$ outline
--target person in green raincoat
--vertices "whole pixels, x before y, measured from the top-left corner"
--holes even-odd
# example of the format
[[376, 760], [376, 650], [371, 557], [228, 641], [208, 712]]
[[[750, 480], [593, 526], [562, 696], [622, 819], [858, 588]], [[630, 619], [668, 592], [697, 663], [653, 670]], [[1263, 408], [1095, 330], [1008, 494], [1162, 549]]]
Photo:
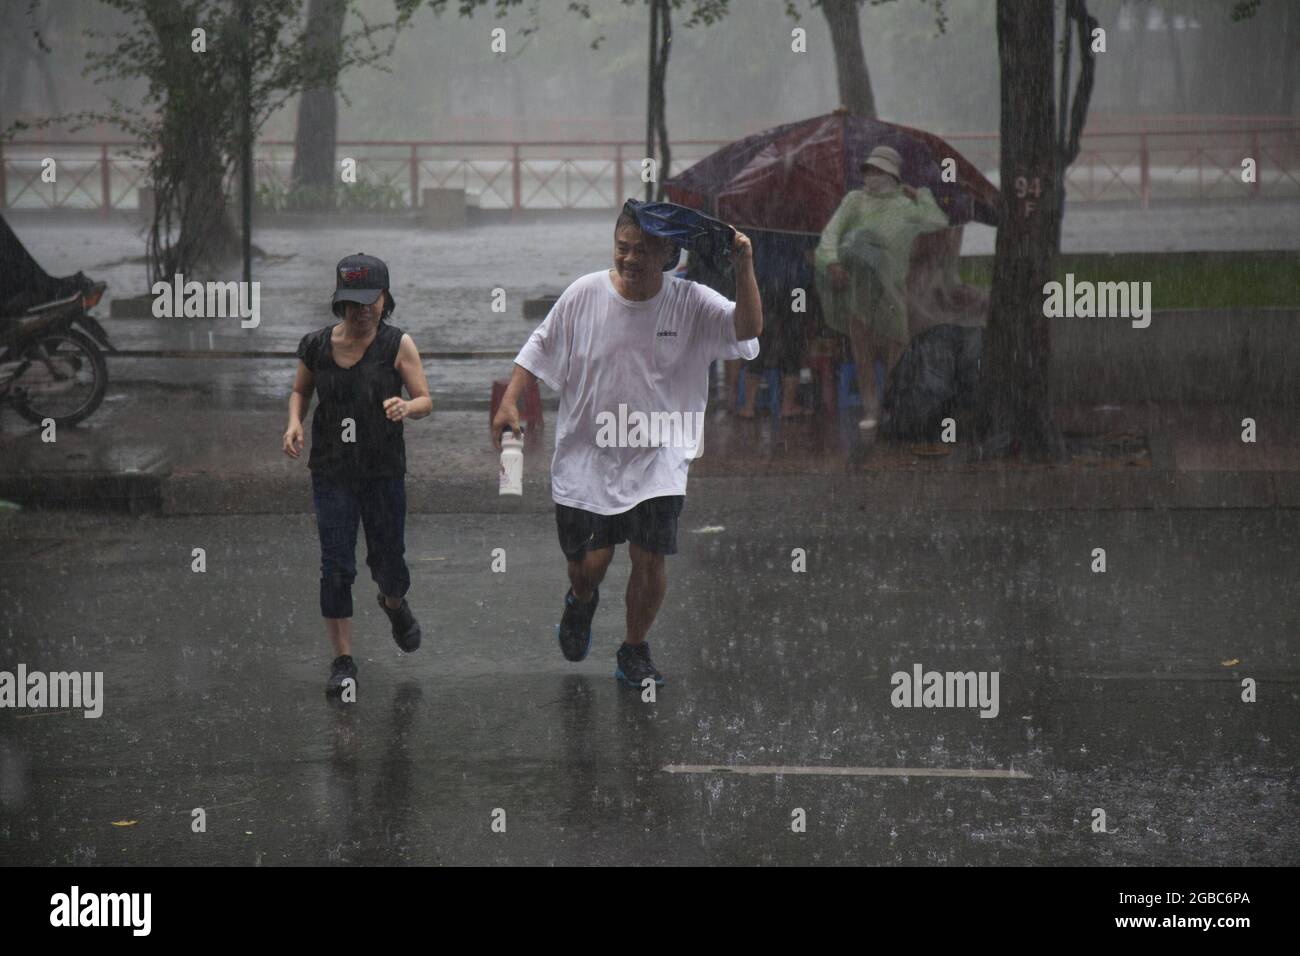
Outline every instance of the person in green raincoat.
[[827, 326], [849, 336], [864, 407], [861, 429], [875, 429], [881, 416], [874, 363], [883, 357], [886, 376], [896, 364], [909, 337], [905, 290], [912, 245], [919, 234], [947, 228], [949, 221], [927, 188], [916, 190], [901, 183], [902, 161], [896, 150], [883, 146], [875, 148], [862, 164], [863, 186], [846, 194], [823, 231], [815, 255], [816, 286]]

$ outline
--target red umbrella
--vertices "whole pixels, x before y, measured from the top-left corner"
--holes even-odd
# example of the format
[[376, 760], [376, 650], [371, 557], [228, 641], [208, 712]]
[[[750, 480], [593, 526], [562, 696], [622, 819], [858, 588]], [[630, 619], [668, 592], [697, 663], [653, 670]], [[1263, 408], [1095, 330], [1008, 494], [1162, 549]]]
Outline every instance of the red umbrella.
[[[912, 187], [928, 187], [954, 227], [972, 220], [996, 226], [999, 191], [968, 161], [939, 137], [921, 130], [852, 115], [842, 109], [826, 115], [760, 132], [725, 146], [665, 183], [665, 191], [672, 201], [704, 211], [740, 228], [819, 234], [847, 192], [861, 185], [860, 165], [876, 146], [891, 146], [903, 158], [903, 181]], [[943, 160], [954, 160], [955, 182], [943, 181]]]

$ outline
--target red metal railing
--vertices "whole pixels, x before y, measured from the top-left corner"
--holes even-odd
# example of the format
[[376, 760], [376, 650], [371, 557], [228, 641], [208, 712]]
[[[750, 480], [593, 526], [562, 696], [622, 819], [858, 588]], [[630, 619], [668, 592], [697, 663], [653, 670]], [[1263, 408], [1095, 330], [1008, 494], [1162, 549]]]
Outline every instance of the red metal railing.
[[[356, 159], [359, 180], [392, 186], [409, 209], [419, 206], [422, 187], [454, 187], [476, 195], [481, 207], [512, 209], [610, 209], [620, 206], [631, 183], [639, 194], [642, 145], [633, 140], [583, 140], [339, 141], [337, 156]], [[1067, 196], [1073, 201], [1138, 201], [1144, 208], [1152, 202], [1171, 199], [1274, 198], [1300, 197], [1300, 123], [1269, 121], [1250, 127], [1227, 124], [1214, 129], [1108, 129], [1084, 134], [1080, 156], [1066, 173]], [[110, 210], [133, 207], [146, 171], [143, 161], [128, 155], [135, 145], [127, 141], [22, 140], [0, 145], [0, 208], [72, 208]], [[293, 152], [292, 141], [260, 141], [255, 152], [255, 181], [261, 186], [288, 188]], [[945, 138], [996, 183], [998, 179], [998, 139], [993, 133], [956, 133]], [[681, 170], [725, 143], [720, 140], [681, 140], [674, 143], [674, 169]], [[55, 158], [57, 175], [54, 183], [42, 182], [42, 159]], [[1242, 160], [1256, 160], [1255, 182], [1241, 182]]]

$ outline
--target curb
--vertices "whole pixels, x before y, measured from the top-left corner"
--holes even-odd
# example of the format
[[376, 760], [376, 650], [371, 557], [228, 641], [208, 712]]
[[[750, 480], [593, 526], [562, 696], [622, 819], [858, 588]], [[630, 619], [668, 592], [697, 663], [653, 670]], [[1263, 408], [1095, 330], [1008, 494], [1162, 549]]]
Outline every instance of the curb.
[[[824, 512], [867, 510], [895, 513], [919, 511], [1085, 511], [1181, 509], [1300, 509], [1300, 472], [1189, 472], [1151, 471], [1144, 474], [1107, 474], [1027, 472], [864, 473], [860, 475], [742, 476], [703, 476], [691, 478], [687, 491], [692, 504], [718, 512], [743, 512], [753, 507], [753, 497], [765, 502], [793, 497], [821, 502]], [[254, 513], [311, 513], [310, 480], [219, 479], [208, 476], [171, 477], [161, 488], [160, 513], [171, 515]], [[495, 481], [474, 478], [413, 480], [408, 476], [408, 512], [420, 514], [475, 513], [504, 514], [553, 512], [548, 478], [527, 478], [522, 499], [502, 498], [496, 494]]]
[[[716, 512], [746, 512], [756, 504], [792, 498], [820, 501], [823, 512], [875, 511], [889, 513], [932, 511], [1086, 511], [1184, 509], [1300, 509], [1300, 471], [1091, 473], [1041, 471], [1012, 472], [880, 472], [849, 475], [705, 476], [691, 478], [688, 494], [694, 506]], [[312, 513], [310, 481], [306, 474], [288, 479], [275, 476], [226, 477], [206, 474], [166, 475], [142, 474], [27, 476], [0, 479], [0, 496], [29, 506], [171, 516], [282, 514]], [[553, 511], [548, 478], [539, 475], [526, 480], [522, 499], [500, 498], [491, 479], [407, 477], [408, 512], [415, 514], [483, 513], [488, 514], [539, 514]]]

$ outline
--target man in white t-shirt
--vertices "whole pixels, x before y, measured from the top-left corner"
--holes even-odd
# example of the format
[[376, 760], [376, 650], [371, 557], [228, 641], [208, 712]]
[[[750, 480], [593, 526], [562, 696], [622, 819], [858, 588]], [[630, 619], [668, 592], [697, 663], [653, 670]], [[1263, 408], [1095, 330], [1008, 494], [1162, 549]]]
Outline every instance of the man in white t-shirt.
[[560, 544], [566, 558], [570, 583], [558, 636], [563, 654], [570, 661], [582, 661], [591, 647], [591, 621], [599, 600], [598, 589], [618, 544], [627, 542], [632, 565], [626, 593], [626, 640], [617, 652], [616, 678], [638, 689], [648, 677], [662, 686], [663, 678], [652, 663], [646, 636], [667, 591], [665, 556], [676, 553], [677, 522], [684, 502], [689, 462], [700, 454], [710, 364], [717, 359], [756, 358], [762, 315], [749, 238], [736, 230], [732, 247], [738, 297], [734, 303], [703, 285], [663, 274], [675, 248], [669, 240], [643, 232], [635, 216], [626, 211], [615, 222], [614, 268], [582, 276], [567, 288], [517, 356], [512, 377], [491, 427], [496, 447], [506, 426], [519, 436], [518, 397], [537, 378], [560, 393], [556, 447], [551, 472]]

